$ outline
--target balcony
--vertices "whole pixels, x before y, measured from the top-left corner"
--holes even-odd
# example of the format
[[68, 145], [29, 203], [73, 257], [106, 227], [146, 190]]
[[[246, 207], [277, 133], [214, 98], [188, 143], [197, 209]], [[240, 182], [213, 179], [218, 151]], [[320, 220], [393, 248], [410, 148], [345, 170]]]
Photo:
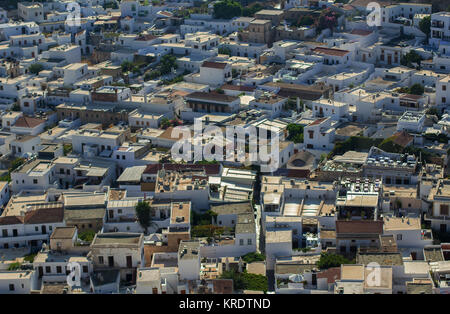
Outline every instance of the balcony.
[[433, 239], [432, 230], [430, 229], [422, 229], [421, 232], [421, 240], [424, 240], [433, 241]]

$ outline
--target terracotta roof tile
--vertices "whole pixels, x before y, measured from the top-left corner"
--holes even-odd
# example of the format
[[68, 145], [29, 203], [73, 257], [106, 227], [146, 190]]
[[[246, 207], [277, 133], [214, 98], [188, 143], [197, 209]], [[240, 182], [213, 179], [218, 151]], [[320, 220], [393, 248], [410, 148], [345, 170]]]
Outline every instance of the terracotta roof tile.
[[359, 234], [383, 234], [383, 221], [361, 220], [363, 221], [336, 221], [336, 233], [338, 234], [342, 233]]
[[23, 116], [19, 118], [14, 125], [16, 127], [33, 128], [43, 123], [45, 123], [45, 120], [39, 119], [38, 118], [26, 117]]

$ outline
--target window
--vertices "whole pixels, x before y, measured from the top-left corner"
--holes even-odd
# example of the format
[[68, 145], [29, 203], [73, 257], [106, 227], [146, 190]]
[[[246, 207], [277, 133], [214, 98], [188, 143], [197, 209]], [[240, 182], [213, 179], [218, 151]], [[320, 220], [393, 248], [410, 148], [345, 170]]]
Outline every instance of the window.
[[447, 205], [441, 204], [440, 209], [440, 215], [444, 216], [448, 216], [449, 214], [449, 205]]
[[9, 284], [9, 291], [14, 291], [15, 289], [14, 284]]
[[45, 272], [47, 273], [51, 273], [51, 267], [50, 266], [46, 266], [45, 268]]
[[240, 239], [240, 246], [243, 246], [244, 244], [244, 240], [242, 239]]
[[443, 91], [446, 91], [446, 85], [443, 85], [442, 88]]
[[104, 261], [103, 256], [99, 256], [98, 259], [99, 264], [104, 264]]
[[37, 179], [33, 179], [33, 184], [38, 184], [38, 180]]
[[56, 272], [59, 273], [57, 274], [62, 273], [62, 267], [60, 266], [56, 266]]
[[397, 234], [397, 241], [401, 241], [402, 239], [402, 234]]
[[247, 243], [248, 245], [252, 245], [252, 239], [248, 239]]
[[83, 273], [88, 273], [88, 267], [89, 266], [85, 265], [83, 267]]

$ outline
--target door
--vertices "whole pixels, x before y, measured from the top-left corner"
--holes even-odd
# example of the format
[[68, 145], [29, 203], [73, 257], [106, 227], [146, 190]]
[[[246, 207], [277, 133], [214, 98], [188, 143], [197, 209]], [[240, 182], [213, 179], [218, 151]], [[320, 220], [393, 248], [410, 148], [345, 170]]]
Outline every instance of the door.
[[38, 267], [38, 272], [39, 278], [42, 278], [43, 274], [43, 267], [41, 266]]
[[112, 219], [114, 218], [114, 211], [113, 210], [109, 210], [109, 218]]
[[446, 233], [447, 231], [447, 225], [445, 224], [441, 224], [440, 227], [440, 232], [442, 233]]
[[387, 60], [388, 65], [391, 65], [392, 63], [392, 56], [390, 55], [388, 55]]
[[41, 228], [42, 230], [42, 234], [46, 234], [47, 232], [46, 227], [44, 224]]
[[114, 267], [114, 258], [113, 256], [109, 256], [108, 259], [108, 263], [109, 267]]
[[132, 256], [126, 256], [127, 268], [132, 268]]

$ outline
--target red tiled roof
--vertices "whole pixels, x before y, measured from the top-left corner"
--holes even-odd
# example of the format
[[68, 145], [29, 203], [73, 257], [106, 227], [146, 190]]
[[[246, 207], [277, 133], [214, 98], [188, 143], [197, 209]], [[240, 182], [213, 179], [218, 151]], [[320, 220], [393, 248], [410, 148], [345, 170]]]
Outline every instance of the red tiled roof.
[[326, 120], [328, 118], [320, 118], [318, 119], [308, 125], [310, 126], [319, 124]]
[[156, 36], [149, 34], [145, 34], [147, 35], [142, 35], [137, 38], [136, 37], [136, 41], [147, 41], [152, 40], [157, 38]]
[[214, 92], [208, 92], [210, 93], [204, 92], [194, 92], [189, 94], [185, 97], [188, 99], [190, 98], [193, 99], [197, 99], [207, 101], [216, 101], [221, 102], [230, 103], [238, 99], [239, 99], [239, 97], [231, 96]]
[[359, 29], [355, 29], [351, 31], [351, 34], [363, 36], [367, 36], [373, 33], [371, 32], [373, 31]]
[[174, 15], [169, 12], [165, 11], [160, 11], [156, 13], [159, 14], [169, 17], [171, 17]]
[[404, 99], [413, 100], [415, 101], [423, 97], [422, 95], [408, 94], [404, 94], [400, 96], [400, 99]]
[[340, 280], [341, 276], [341, 268], [339, 267], [333, 267], [328, 269], [317, 273], [317, 278], [327, 278], [328, 285], [329, 284], [333, 283], [337, 280]]
[[19, 118], [14, 125], [16, 127], [33, 128], [45, 122], [45, 120], [39, 119], [38, 118], [26, 117], [23, 116]]
[[383, 234], [383, 221], [363, 220], [359, 221], [355, 220], [353, 221], [336, 221], [336, 234], [342, 233], [359, 234]]
[[23, 218], [19, 216], [2, 216], [4, 217], [0, 217], [0, 225], [8, 225], [23, 224]]
[[42, 208], [35, 210], [33, 210], [25, 214], [24, 221], [25, 224], [38, 224], [47, 223], [62, 222], [64, 218], [64, 210], [61, 205], [61, 207], [49, 208]]
[[312, 50], [312, 51], [318, 53], [318, 54], [322, 54], [334, 56], [344, 56], [350, 52], [351, 51], [338, 49], [319, 47], [317, 47]]
[[394, 143], [403, 147], [405, 147], [407, 146], [413, 141], [414, 137], [406, 132], [404, 131], [399, 131], [392, 136], [393, 140], [393, 144]]
[[212, 279], [213, 285], [213, 290], [215, 294], [232, 294], [233, 292], [233, 280], [231, 279], [214, 279], [213, 281]]
[[226, 84], [222, 86], [221, 85], [221, 89], [225, 90], [231, 90], [247, 92], [252, 92], [257, 88], [253, 86], [235, 85]]
[[205, 67], [219, 69], [224, 69], [227, 65], [227, 63], [214, 62], [206, 61], [204, 63], [203, 61], [202, 67]]

